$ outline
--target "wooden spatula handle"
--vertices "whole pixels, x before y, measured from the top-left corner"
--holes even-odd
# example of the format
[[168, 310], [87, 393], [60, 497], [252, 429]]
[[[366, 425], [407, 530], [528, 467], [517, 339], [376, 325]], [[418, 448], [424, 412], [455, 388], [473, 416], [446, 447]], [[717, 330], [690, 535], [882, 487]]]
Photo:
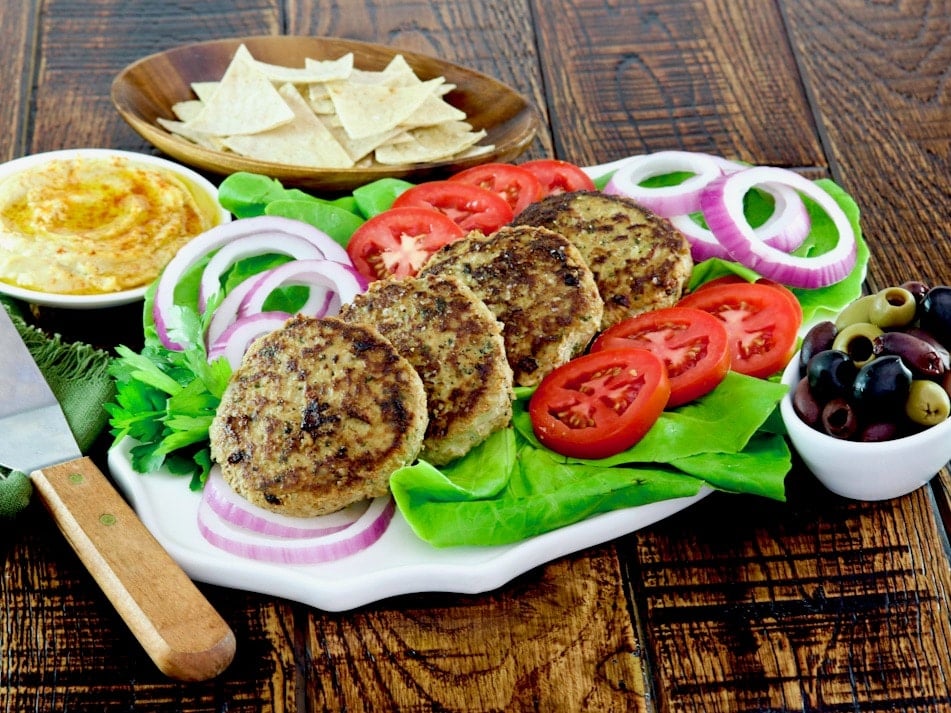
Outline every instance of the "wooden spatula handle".
[[231, 662], [235, 651], [235, 637], [227, 624], [148, 530], [125, 501], [88, 457], [34, 471], [31, 478], [46, 507], [74, 549], [138, 640], [161, 671], [172, 678], [191, 681], [207, 680], [220, 674]]

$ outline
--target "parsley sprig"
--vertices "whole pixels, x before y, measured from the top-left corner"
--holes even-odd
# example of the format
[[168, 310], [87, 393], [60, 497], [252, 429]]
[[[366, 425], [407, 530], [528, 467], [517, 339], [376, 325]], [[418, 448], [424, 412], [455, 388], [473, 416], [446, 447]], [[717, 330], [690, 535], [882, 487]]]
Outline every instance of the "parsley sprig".
[[114, 402], [105, 405], [110, 417], [111, 434], [117, 443], [128, 436], [138, 442], [131, 450], [132, 465], [137, 472], [148, 473], [164, 467], [171, 473], [191, 476], [190, 488], [200, 490], [211, 468], [208, 434], [217, 407], [231, 374], [231, 368], [223, 357], [209, 363], [202, 336], [207, 325], [193, 310], [176, 306], [167, 317], [170, 321], [170, 334], [177, 343], [187, 345], [183, 351], [170, 350], [161, 345], [152, 328], [146, 325], [146, 343], [140, 353], [122, 345], [116, 348], [118, 356], [111, 365], [110, 372], [116, 381], [117, 394]]

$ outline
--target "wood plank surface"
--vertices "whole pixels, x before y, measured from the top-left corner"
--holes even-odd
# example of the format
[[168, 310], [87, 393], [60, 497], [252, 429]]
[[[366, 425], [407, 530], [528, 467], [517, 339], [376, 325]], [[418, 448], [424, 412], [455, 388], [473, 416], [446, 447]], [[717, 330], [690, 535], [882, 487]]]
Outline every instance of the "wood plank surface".
[[[787, 479], [788, 503], [718, 494], [658, 525], [540, 567], [485, 595], [417, 594], [390, 599], [343, 613], [329, 613], [275, 598], [211, 586], [200, 586], [235, 632], [239, 649], [233, 665], [215, 682], [181, 685], [159, 674], [37, 504], [17, 522], [0, 524], [0, 710], [7, 711], [673, 711], [951, 711], [951, 585], [945, 517], [951, 510], [947, 472], [914, 495], [881, 504], [852, 503], [826, 493], [800, 466]], [[157, 3], [140, 0], [35, 0], [0, 5], [0, 82], [16, 99], [0, 103], [0, 159], [73, 145], [152, 151], [112, 110], [108, 88], [116, 72], [136, 58], [186, 42], [251, 34], [314, 34], [374, 41], [434, 55], [483, 71], [514, 86], [537, 105], [544, 128], [528, 153], [592, 164], [661, 148], [706, 151], [833, 177], [858, 199], [872, 253], [868, 284], [873, 289], [915, 276], [951, 284], [948, 232], [951, 191], [951, 8], [946, 1], [782, 0], [463, 0], [452, 2], [253, 0]], [[116, 322], [136, 323], [135, 310], [118, 310], [104, 318], [47, 312], [48, 325], [106, 343]]]

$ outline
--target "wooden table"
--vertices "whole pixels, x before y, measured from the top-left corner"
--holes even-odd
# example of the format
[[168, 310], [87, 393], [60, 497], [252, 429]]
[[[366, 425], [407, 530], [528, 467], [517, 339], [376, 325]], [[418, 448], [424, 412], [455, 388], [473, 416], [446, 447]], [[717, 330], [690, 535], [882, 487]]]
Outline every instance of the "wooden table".
[[[951, 505], [947, 471], [910, 496], [881, 503], [851, 502], [832, 496], [800, 468], [787, 478], [788, 503], [719, 494], [657, 525], [534, 569], [495, 591], [483, 595], [419, 594], [388, 600], [345, 613], [328, 613], [276, 598], [202, 585], [202, 589], [237, 633], [238, 656], [222, 677], [204, 684], [168, 681], [155, 669], [39, 506], [2, 532], [0, 594], [0, 710], [7, 711], [602, 711], [951, 711], [951, 575], [946, 527]], [[537, 105], [543, 129], [528, 153], [592, 164], [662, 148], [698, 150], [833, 178], [857, 198], [872, 256], [867, 279], [870, 291], [911, 277], [951, 285], [951, 5], [937, 0], [886, 3], [861, 0], [457, 0], [451, 2], [250, 0], [168, 3], [146, 0], [24, 0], [0, 3], [0, 126], [0, 160], [62, 147], [99, 146], [151, 151], [110, 106], [109, 85], [120, 68], [140, 57], [185, 42], [251, 34], [312, 34], [368, 40], [440, 56], [495, 76], [519, 89]], [[66, 331], [108, 330], [101, 315], [58, 317]], [[136, 321], [136, 311], [112, 317]]]

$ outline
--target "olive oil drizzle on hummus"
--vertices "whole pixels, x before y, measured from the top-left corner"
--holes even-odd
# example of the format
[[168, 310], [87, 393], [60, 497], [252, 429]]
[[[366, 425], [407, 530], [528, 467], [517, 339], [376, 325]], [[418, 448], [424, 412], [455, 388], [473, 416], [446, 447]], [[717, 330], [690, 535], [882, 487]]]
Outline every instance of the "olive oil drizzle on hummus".
[[16, 286], [55, 294], [101, 294], [134, 288], [150, 283], [185, 242], [218, 223], [218, 211], [212, 201], [171, 171], [132, 162], [122, 157], [95, 158], [79, 157], [72, 159], [57, 159], [17, 173], [0, 182], [0, 280]]

